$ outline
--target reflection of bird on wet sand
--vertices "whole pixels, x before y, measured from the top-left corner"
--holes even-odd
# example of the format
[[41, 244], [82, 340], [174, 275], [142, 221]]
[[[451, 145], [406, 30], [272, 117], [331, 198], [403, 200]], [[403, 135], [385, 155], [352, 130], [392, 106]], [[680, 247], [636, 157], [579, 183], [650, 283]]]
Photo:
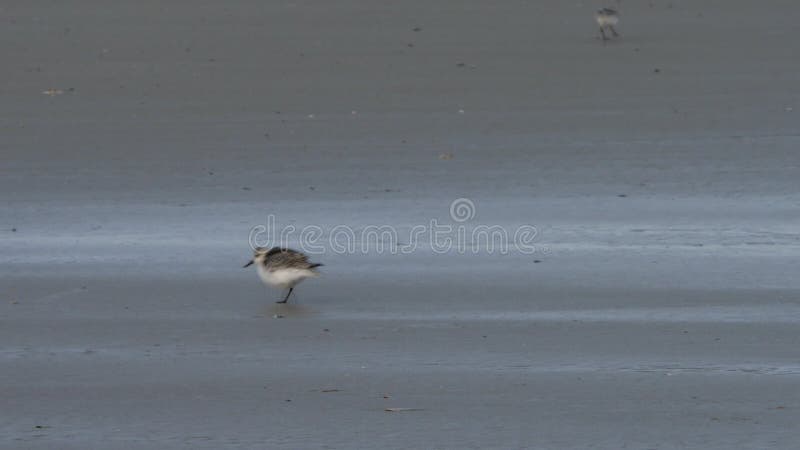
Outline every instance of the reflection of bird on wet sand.
[[293, 304], [285, 303], [278, 304], [273, 304], [267, 307], [263, 311], [263, 315], [259, 315], [260, 317], [278, 319], [287, 319], [307, 317], [317, 315], [319, 312], [308, 307], [294, 303]]
[[318, 276], [317, 268], [324, 264], [309, 262], [307, 255], [292, 249], [276, 247], [269, 249], [259, 247], [255, 249], [253, 258], [243, 267], [248, 267], [255, 263], [257, 267], [258, 275], [265, 284], [272, 286], [288, 289], [286, 296], [276, 303], [286, 303], [292, 293], [295, 286], [307, 278]]

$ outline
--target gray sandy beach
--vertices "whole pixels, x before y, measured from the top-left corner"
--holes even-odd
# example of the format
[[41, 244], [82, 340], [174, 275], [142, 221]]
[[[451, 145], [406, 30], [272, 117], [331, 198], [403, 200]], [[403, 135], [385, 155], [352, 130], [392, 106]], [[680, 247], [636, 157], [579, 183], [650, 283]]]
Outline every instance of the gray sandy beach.
[[[797, 25], [800, 5], [792, 1], [508, 2], [247, 1], [11, 2], [0, 4], [0, 287], [0, 449], [316, 448], [793, 449], [800, 439], [800, 106]], [[358, 233], [371, 226], [392, 226], [398, 240], [370, 242], [362, 251], [325, 251], [310, 258], [325, 264], [320, 277], [299, 285], [289, 305], [275, 305], [282, 292], [265, 288], [247, 263], [254, 227], [271, 225], [281, 230], [317, 226], [327, 240], [338, 225]], [[486, 241], [442, 253], [427, 235], [410, 244], [410, 231], [433, 220], [441, 224], [536, 230], [532, 251], [491, 251]], [[620, 9], [620, 38], [602, 43], [592, 13], [605, 5]], [[450, 205], [461, 197], [475, 205], [466, 221], [453, 221]], [[286, 244], [303, 244], [295, 233]]]

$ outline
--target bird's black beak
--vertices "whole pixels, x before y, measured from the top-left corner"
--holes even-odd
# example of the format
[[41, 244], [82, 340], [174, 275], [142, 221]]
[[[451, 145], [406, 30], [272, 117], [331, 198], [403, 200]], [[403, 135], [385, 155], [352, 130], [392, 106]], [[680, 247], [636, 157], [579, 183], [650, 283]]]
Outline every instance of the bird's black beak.
[[242, 267], [245, 268], [246, 268], [253, 264], [254, 261], [252, 260], [250, 261]]

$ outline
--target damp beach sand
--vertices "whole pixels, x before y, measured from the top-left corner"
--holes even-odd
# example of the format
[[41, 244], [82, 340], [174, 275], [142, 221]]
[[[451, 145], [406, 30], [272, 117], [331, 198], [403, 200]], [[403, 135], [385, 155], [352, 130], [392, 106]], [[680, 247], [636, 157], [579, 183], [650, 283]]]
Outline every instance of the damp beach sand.
[[[122, 4], [17, 2], [1, 7], [0, 48], [5, 61], [0, 169], [0, 448], [50, 449], [229, 448], [791, 448], [798, 443], [800, 414], [800, 219], [797, 60], [792, 51], [800, 5], [782, 1], [769, 8], [748, 1], [596, 4], [459, 1], [456, 6], [430, 2], [201, 2], [147, 2]], [[273, 213], [278, 226], [394, 225], [404, 236], [418, 224], [449, 223], [450, 202], [463, 197], [475, 202], [471, 225], [536, 226], [536, 254], [436, 253], [423, 245], [411, 254], [311, 254], [325, 265], [319, 277], [297, 289], [288, 305], [276, 305], [255, 274], [240, 267], [252, 254], [247, 235]], [[601, 5], [620, 9], [620, 36], [602, 44], [593, 15]]]

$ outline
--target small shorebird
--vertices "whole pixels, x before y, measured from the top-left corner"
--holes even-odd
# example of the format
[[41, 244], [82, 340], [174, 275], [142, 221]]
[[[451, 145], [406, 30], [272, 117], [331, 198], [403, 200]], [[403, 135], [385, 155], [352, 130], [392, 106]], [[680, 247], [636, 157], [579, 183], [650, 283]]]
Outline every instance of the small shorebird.
[[616, 10], [609, 8], [605, 8], [598, 10], [595, 16], [597, 22], [600, 28], [600, 31], [603, 41], [609, 40], [605, 33], [605, 29], [609, 29], [615, 38], [619, 36], [614, 27], [619, 22], [619, 15]]
[[276, 247], [269, 249], [257, 247], [254, 252], [254, 256], [243, 268], [248, 267], [253, 264], [257, 264], [258, 275], [265, 284], [289, 290], [284, 299], [275, 303], [286, 303], [295, 286], [306, 278], [318, 276], [316, 269], [324, 264], [310, 262], [307, 255], [292, 249]]

